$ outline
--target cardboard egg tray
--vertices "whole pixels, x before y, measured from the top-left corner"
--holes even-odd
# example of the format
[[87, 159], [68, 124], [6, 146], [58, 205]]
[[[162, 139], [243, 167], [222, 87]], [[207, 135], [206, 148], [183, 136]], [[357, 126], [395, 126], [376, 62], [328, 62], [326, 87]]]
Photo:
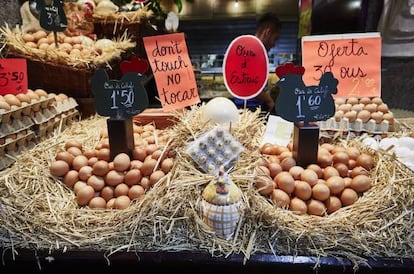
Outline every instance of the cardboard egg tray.
[[14, 106], [13, 105], [9, 111], [0, 110], [0, 123], [9, 123], [13, 119], [11, 118], [20, 119], [22, 115], [26, 115], [30, 116], [32, 112], [36, 112], [43, 108], [45, 108], [50, 105], [55, 101], [55, 96], [51, 94], [49, 94], [47, 98], [44, 97], [36, 101], [34, 100], [33, 99], [31, 103], [22, 102], [22, 104], [20, 107]]
[[34, 124], [30, 117], [25, 115], [24, 115], [19, 119], [14, 118], [10, 119], [9, 123], [0, 123], [0, 139], [3, 138], [7, 138], [7, 137], [18, 133], [19, 132], [29, 128]]
[[16, 138], [11, 139], [7, 139], [5, 144], [0, 146], [0, 170], [10, 167], [15, 162], [14, 158], [22, 152], [31, 148], [35, 145], [35, 135], [32, 130], [26, 129], [28, 130], [23, 130], [17, 134]]
[[70, 97], [66, 100], [62, 101], [56, 103], [56, 106], [55, 106], [58, 113], [62, 113], [73, 110], [74, 109], [78, 106], [78, 104], [74, 98]]
[[376, 123], [375, 120], [371, 119], [367, 122], [363, 123], [361, 119], [357, 119], [353, 122], [350, 122], [348, 118], [343, 118], [339, 121], [336, 121], [334, 117], [332, 117], [325, 121], [319, 121], [318, 123], [320, 130], [329, 135], [333, 135], [339, 132], [348, 133], [346, 132], [351, 132], [356, 135], [361, 135], [359, 134], [366, 133], [372, 135], [377, 135], [386, 134], [390, 132], [394, 132], [398, 130], [399, 126], [398, 122], [394, 120], [394, 124], [390, 124], [387, 120], [384, 120], [380, 123]]

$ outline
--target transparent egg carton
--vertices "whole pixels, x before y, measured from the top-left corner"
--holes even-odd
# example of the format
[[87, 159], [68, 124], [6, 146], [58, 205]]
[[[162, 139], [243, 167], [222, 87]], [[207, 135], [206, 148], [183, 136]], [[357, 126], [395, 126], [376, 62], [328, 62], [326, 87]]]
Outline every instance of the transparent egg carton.
[[219, 126], [218, 126], [207, 132], [188, 145], [185, 152], [198, 164], [203, 171], [209, 174], [216, 175], [218, 173], [220, 166], [228, 167], [231, 162], [237, 158], [244, 149], [243, 145], [239, 142], [225, 129]]

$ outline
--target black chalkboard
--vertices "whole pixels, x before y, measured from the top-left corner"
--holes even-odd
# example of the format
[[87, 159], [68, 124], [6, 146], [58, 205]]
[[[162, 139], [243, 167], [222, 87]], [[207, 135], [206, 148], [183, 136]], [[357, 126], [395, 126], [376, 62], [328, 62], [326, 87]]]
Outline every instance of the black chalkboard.
[[[277, 99], [275, 108], [277, 115], [288, 121], [295, 122], [303, 121], [304, 123], [327, 120], [335, 114], [335, 106], [332, 94], [337, 94], [337, 88], [338, 80], [334, 78], [333, 74], [329, 72], [324, 73], [318, 86], [306, 86], [302, 79], [302, 75], [304, 71], [303, 66], [298, 71], [297, 67], [293, 68], [293, 65], [286, 65], [291, 67], [287, 69], [285, 64], [285, 69], [277, 67], [276, 74], [281, 78], [277, 84], [280, 88], [280, 93]], [[293, 72], [286, 72], [290, 69], [293, 69]], [[278, 70], [283, 72], [278, 74]]]
[[40, 11], [40, 18], [39, 20], [40, 26], [46, 30], [51, 31], [59, 32], [65, 30], [67, 26], [67, 19], [63, 7], [63, 0], [56, 0], [50, 1], [49, 0], [50, 4], [46, 3], [45, 0], [35, 0], [36, 4], [36, 9]]
[[148, 97], [146, 91], [141, 82], [145, 77], [136, 73], [127, 73], [119, 80], [109, 80], [106, 71], [102, 69], [97, 69], [91, 79], [92, 90], [95, 100], [95, 107], [98, 114], [104, 116], [120, 119], [131, 117], [140, 113], [148, 106]]

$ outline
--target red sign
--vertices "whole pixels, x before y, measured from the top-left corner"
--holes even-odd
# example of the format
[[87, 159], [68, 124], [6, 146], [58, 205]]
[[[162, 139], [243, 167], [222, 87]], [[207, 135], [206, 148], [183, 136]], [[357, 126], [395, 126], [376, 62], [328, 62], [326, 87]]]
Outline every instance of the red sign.
[[26, 93], [28, 88], [27, 69], [27, 64], [26, 59], [18, 58], [20, 59], [0, 59], [0, 95], [11, 94]]
[[227, 50], [224, 59], [223, 68], [224, 66], [224, 81], [227, 88], [233, 96], [242, 99], [248, 99], [257, 96], [263, 89], [266, 86], [268, 78], [268, 59], [266, 50], [261, 42], [257, 37], [250, 35], [244, 35], [238, 37], [232, 41]]

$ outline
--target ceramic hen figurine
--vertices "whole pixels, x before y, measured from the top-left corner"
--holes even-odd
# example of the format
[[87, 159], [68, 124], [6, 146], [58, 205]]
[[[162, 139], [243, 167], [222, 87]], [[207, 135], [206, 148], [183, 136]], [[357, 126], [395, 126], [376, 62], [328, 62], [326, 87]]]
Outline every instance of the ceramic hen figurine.
[[202, 194], [201, 208], [204, 222], [215, 231], [217, 236], [223, 238], [228, 239], [233, 236], [241, 217], [241, 189], [233, 183], [228, 175], [224, 171], [224, 167], [220, 167], [218, 176], [207, 185]]

